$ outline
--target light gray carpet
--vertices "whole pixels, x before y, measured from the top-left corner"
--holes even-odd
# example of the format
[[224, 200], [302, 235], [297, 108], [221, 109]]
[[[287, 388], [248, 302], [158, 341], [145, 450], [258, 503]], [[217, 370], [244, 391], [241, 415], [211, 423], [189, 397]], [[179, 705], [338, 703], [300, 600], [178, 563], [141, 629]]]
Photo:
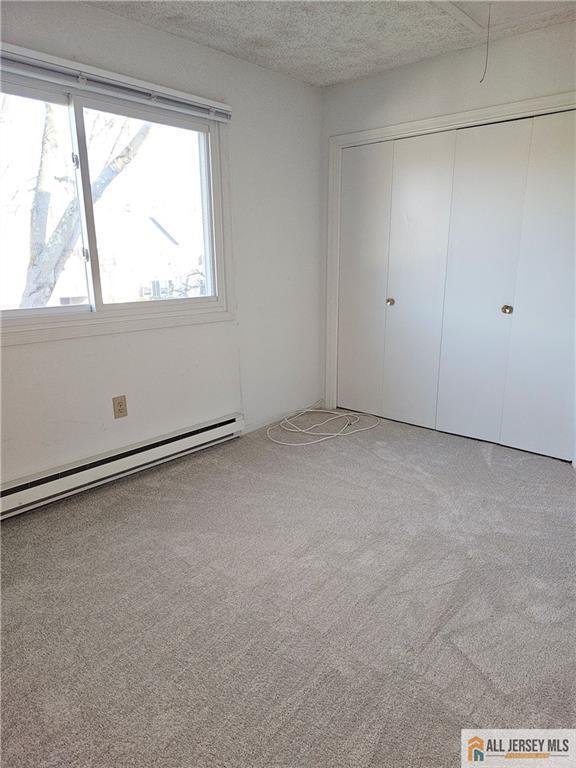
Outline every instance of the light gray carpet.
[[3, 523], [3, 768], [151, 768], [442, 768], [457, 765], [461, 727], [570, 727], [574, 725], [575, 660], [574, 656], [575, 472], [569, 465], [513, 450], [385, 421], [377, 430], [307, 448], [286, 448], [269, 443], [262, 431]]

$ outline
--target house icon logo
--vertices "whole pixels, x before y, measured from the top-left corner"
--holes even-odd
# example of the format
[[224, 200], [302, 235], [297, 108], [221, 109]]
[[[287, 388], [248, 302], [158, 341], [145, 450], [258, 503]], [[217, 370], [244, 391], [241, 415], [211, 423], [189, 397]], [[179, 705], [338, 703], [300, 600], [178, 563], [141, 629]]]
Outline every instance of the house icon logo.
[[472, 736], [467, 743], [467, 758], [468, 762], [480, 762], [484, 761], [484, 740], [477, 736]]

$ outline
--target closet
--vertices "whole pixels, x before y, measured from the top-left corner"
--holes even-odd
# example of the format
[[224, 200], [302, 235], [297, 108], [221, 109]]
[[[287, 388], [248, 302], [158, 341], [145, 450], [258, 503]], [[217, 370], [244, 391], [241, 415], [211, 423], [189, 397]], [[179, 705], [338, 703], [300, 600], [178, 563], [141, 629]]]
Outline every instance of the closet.
[[[532, 120], [520, 120], [471, 128], [457, 132], [444, 316], [437, 408], [437, 428], [498, 443], [509, 345], [511, 323], [522, 313], [514, 303], [515, 274], [519, 255]], [[506, 314], [501, 308], [510, 306], [512, 314]]]
[[455, 133], [451, 132], [415, 137], [394, 143], [393, 189], [390, 219], [391, 223], [387, 288], [387, 307], [384, 343], [384, 366], [382, 415], [392, 419], [414, 422], [427, 427], [435, 427], [436, 392], [442, 325], [447, 246], [449, 229], [452, 171], [455, 141]]
[[338, 317], [337, 401], [339, 406], [566, 459], [574, 456], [574, 217], [575, 112], [551, 114], [343, 149], [341, 190]]
[[343, 150], [342, 170], [346, 183], [342, 185], [342, 214], [340, 238], [343, 257], [340, 261], [340, 294], [338, 328], [339, 345], [338, 386], [339, 400], [346, 403], [348, 408], [375, 414], [381, 410], [382, 384], [384, 373], [384, 344], [386, 295], [383, 289], [387, 282], [390, 217], [382, 212], [390, 211], [393, 150], [393, 144], [388, 142]]

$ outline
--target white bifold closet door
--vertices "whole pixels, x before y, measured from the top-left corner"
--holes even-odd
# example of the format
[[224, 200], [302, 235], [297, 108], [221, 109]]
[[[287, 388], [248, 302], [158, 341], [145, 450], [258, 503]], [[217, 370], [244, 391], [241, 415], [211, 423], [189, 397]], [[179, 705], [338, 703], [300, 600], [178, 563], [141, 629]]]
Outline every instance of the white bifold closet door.
[[342, 163], [339, 278], [337, 402], [339, 406], [377, 415], [382, 415], [382, 389], [384, 358], [385, 317], [393, 148], [392, 143], [388, 142], [344, 149]]
[[391, 219], [384, 358], [383, 417], [428, 427], [435, 427], [437, 389], [452, 185], [455, 139], [456, 133], [452, 131], [394, 141], [394, 152]]
[[566, 459], [574, 458], [574, 435], [575, 261], [575, 147], [576, 121], [574, 111], [534, 118], [530, 157], [524, 201], [524, 211], [519, 261], [517, 271], [506, 383], [499, 443]]
[[565, 459], [574, 458], [575, 417], [575, 153], [576, 113], [564, 112], [343, 149], [341, 184], [337, 399], [339, 406]]
[[520, 250], [524, 199], [532, 126], [532, 120], [519, 120], [459, 130], [457, 134], [441, 354], [437, 415], [437, 429], [495, 442], [499, 441], [511, 326], [513, 314], [505, 314], [505, 307], [513, 307], [516, 273]]

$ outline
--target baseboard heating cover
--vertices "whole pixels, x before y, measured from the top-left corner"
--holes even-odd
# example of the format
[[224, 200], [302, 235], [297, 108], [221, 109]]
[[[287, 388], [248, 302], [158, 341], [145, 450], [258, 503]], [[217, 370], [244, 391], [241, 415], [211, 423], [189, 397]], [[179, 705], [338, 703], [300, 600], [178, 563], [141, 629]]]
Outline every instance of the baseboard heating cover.
[[0, 493], [2, 519], [14, 515], [113, 480], [238, 436], [244, 428], [244, 419], [239, 413], [228, 416], [142, 443], [131, 445], [117, 451], [92, 457], [84, 462], [54, 469], [45, 474], [12, 481], [2, 486]]

